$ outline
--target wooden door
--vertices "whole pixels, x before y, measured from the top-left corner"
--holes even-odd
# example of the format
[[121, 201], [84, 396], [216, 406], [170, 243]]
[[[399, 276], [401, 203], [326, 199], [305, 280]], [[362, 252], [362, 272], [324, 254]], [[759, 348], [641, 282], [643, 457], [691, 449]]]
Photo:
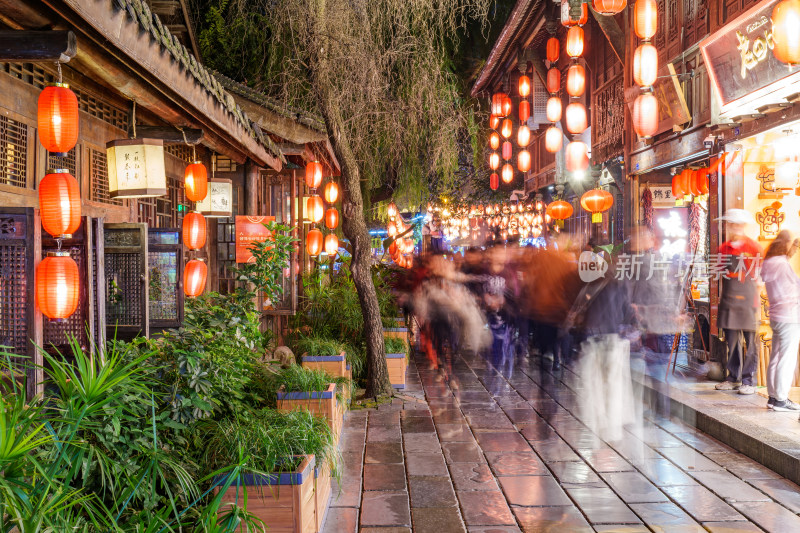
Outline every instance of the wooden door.
[[106, 324], [108, 338], [130, 339], [138, 335], [149, 336], [148, 273], [148, 248], [147, 225], [139, 223], [104, 224], [104, 260]]

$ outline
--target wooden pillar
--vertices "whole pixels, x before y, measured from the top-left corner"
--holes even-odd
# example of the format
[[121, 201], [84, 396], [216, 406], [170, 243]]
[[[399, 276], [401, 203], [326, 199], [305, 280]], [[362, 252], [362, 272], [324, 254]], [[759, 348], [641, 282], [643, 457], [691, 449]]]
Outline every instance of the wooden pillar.
[[244, 208], [246, 215], [258, 215], [257, 208], [258, 193], [259, 167], [249, 160], [246, 163], [244, 191], [245, 195]]

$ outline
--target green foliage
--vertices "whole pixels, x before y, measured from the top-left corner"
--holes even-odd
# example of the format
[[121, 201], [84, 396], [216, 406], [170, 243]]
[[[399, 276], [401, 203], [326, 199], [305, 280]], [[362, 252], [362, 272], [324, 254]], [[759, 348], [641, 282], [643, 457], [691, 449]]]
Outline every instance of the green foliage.
[[287, 368], [283, 368], [272, 371], [272, 375], [265, 380], [261, 390], [270, 407], [275, 407], [277, 402], [277, 392], [321, 392], [326, 390], [331, 383], [335, 383], [337, 396], [340, 402], [344, 402], [344, 390], [352, 385], [347, 377], [335, 377], [322, 370], [307, 368], [297, 365], [292, 365]]
[[402, 339], [396, 338], [385, 338], [386, 353], [407, 353], [408, 349], [408, 345], [406, 341]]
[[311, 336], [301, 336], [293, 342], [293, 351], [297, 354], [307, 354], [310, 356], [336, 356], [347, 350], [347, 345], [338, 340], [311, 334]]
[[271, 238], [267, 240], [253, 243], [249, 248], [253, 256], [254, 262], [245, 263], [233, 270], [240, 280], [253, 285], [261, 294], [272, 302], [278, 302], [283, 289], [283, 271], [290, 266], [290, 258], [293, 251], [293, 244], [299, 240], [291, 236], [291, 228], [274, 222], [269, 222], [263, 225], [271, 232]]

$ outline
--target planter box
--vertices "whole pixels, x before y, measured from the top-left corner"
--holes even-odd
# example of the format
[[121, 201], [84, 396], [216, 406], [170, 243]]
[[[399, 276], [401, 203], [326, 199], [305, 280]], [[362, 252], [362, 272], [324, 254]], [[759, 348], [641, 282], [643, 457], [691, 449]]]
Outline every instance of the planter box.
[[324, 418], [338, 440], [343, 426], [344, 408], [336, 398], [335, 383], [330, 383], [325, 391], [317, 392], [277, 392], [277, 410], [282, 411], [289, 411], [306, 410], [317, 416]]
[[399, 389], [405, 389], [405, 380], [407, 365], [406, 353], [387, 353], [386, 356], [389, 378], [392, 387]]
[[322, 370], [335, 377], [351, 377], [346, 360], [346, 356], [343, 351], [340, 355], [332, 356], [307, 356], [302, 358], [302, 367]]
[[[294, 472], [274, 473], [266, 476], [246, 475], [242, 481], [247, 491], [247, 510], [263, 521], [267, 526], [270, 533], [317, 533], [321, 527], [321, 522], [317, 516], [315, 461], [314, 455], [304, 456], [301, 463]], [[223, 497], [223, 502], [243, 505], [243, 487], [232, 484], [226, 491]]]
[[321, 531], [323, 526], [324, 522], [330, 503], [332, 491], [331, 475], [329, 465], [317, 465], [314, 470], [315, 478], [314, 482], [315, 490], [315, 505], [317, 524], [317, 531]]
[[396, 338], [404, 340], [408, 342], [409, 337], [408, 328], [404, 327], [398, 327], [394, 328], [383, 328], [384, 338]]

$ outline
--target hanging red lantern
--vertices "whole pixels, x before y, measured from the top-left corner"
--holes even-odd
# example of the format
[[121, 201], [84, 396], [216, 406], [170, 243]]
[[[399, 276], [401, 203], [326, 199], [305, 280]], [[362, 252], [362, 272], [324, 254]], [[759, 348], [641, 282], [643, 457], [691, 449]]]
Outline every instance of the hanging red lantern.
[[195, 161], [187, 166], [185, 170], [184, 182], [186, 198], [190, 201], [197, 202], [204, 200], [208, 192], [208, 181], [206, 168], [200, 161]]
[[500, 137], [498, 133], [493, 131], [489, 136], [489, 144], [491, 149], [493, 150], [497, 150], [500, 146]]
[[511, 98], [507, 95], [504, 95], [503, 101], [502, 106], [503, 104], [503, 116], [509, 116], [512, 110], [512, 106], [513, 106]]
[[530, 102], [527, 100], [522, 100], [519, 104], [518, 109], [518, 113], [519, 119], [521, 123], [525, 123], [530, 116]]
[[772, 39], [774, 44], [773, 53], [779, 61], [792, 65], [800, 63], [800, 0], [782, 0], [775, 5], [772, 12]]
[[592, 189], [583, 194], [580, 201], [582, 208], [588, 212], [592, 213], [592, 222], [597, 223], [602, 222], [602, 212], [607, 211], [613, 204], [613, 196], [607, 191], [600, 189]]
[[511, 159], [512, 155], [512, 146], [511, 142], [507, 141], [505, 141], [502, 146], [502, 155], [503, 159], [507, 161]]
[[505, 139], [509, 139], [511, 137], [513, 130], [513, 125], [512, 120], [507, 118], [502, 121], [500, 132]]
[[555, 153], [561, 150], [563, 142], [563, 138], [562, 133], [557, 127], [551, 126], [546, 130], [545, 137], [545, 146], [547, 151], [551, 153]]
[[547, 42], [546, 49], [546, 58], [551, 64], [557, 62], [559, 58], [560, 52], [560, 44], [559, 40], [555, 37], [550, 37]]
[[333, 181], [329, 181], [325, 186], [323, 192], [325, 200], [328, 204], [334, 204], [338, 200], [339, 194], [339, 188], [337, 183]]
[[329, 208], [325, 213], [325, 224], [328, 229], [334, 229], [338, 226], [339, 222], [339, 214], [337, 209], [333, 208]]
[[313, 257], [317, 256], [321, 253], [323, 246], [323, 236], [320, 230], [313, 228], [308, 232], [306, 239], [306, 247], [308, 255]]
[[634, 5], [633, 24], [635, 33], [640, 39], [647, 40], [652, 39], [657, 30], [658, 20], [658, 10], [656, 0], [636, 0]]
[[574, 210], [571, 204], [562, 200], [557, 200], [547, 205], [546, 212], [552, 219], [559, 220], [563, 220], [571, 216], [572, 216]]
[[41, 220], [44, 230], [55, 238], [69, 238], [79, 228], [81, 220], [81, 208], [80, 187], [76, 179], [65, 169], [48, 170], [39, 185], [39, 201]]
[[578, 26], [571, 26], [567, 32], [566, 45], [566, 51], [569, 57], [575, 58], [582, 55], [584, 48], [584, 31], [582, 27]]
[[639, 86], [646, 87], [652, 86], [655, 82], [657, 78], [658, 66], [658, 53], [656, 48], [652, 44], [645, 42], [636, 48], [633, 60], [633, 74], [634, 80]]
[[700, 195], [708, 194], [709, 190], [708, 173], [708, 168], [702, 168], [695, 173], [696, 187]]
[[184, 272], [184, 291], [187, 297], [196, 297], [203, 293], [206, 285], [208, 269], [206, 263], [201, 259], [192, 259], [186, 264]]
[[35, 275], [36, 303], [43, 315], [52, 320], [62, 320], [67, 318], [75, 312], [80, 301], [79, 272], [77, 264], [66, 252], [49, 253], [37, 266]]
[[690, 193], [694, 196], [698, 196], [702, 193], [698, 190], [696, 178], [698, 171], [695, 169], [690, 169], [688, 176], [688, 181], [689, 189]]
[[490, 186], [491, 190], [497, 190], [499, 186], [500, 179], [498, 174], [493, 172], [490, 176]]
[[617, 14], [623, 11], [627, 4], [627, 0], [592, 0], [592, 6], [599, 14], [608, 16]]
[[678, 175], [680, 187], [684, 195], [688, 195], [691, 194], [691, 178], [692, 170], [687, 168]]
[[567, 72], [566, 88], [569, 95], [573, 97], [578, 97], [584, 94], [585, 88], [585, 68], [581, 65], [576, 63], [570, 66]]
[[308, 187], [312, 189], [319, 187], [322, 182], [322, 178], [323, 168], [321, 163], [317, 161], [313, 161], [306, 164], [305, 180]]
[[651, 93], [642, 93], [634, 102], [632, 116], [635, 131], [640, 137], [649, 138], [656, 134], [658, 130], [659, 115], [657, 98]]
[[513, 181], [514, 175], [514, 170], [512, 164], [506, 163], [502, 168], [501, 173], [501, 177], [504, 183], [508, 184]]
[[523, 148], [528, 146], [530, 142], [531, 138], [531, 131], [525, 124], [519, 127], [517, 135], [517, 142], [519, 146]]
[[334, 256], [338, 253], [339, 243], [338, 237], [335, 233], [331, 233], [326, 235], [324, 241], [324, 247], [325, 251], [328, 256]]
[[531, 154], [526, 150], [521, 150], [518, 155], [517, 163], [517, 167], [519, 171], [525, 173], [529, 171], [531, 167]]
[[570, 133], [577, 134], [583, 133], [588, 128], [588, 122], [586, 110], [583, 104], [577, 102], [573, 102], [568, 105], [566, 109], [565, 116], [567, 129]]
[[324, 214], [324, 205], [321, 197], [317, 195], [312, 196], [308, 197], [306, 206], [307, 208], [307, 219], [315, 223], [319, 222], [323, 218]]
[[560, 90], [561, 82], [561, 71], [557, 68], [553, 67], [548, 70], [546, 84], [548, 92], [552, 94], [556, 93]]
[[589, 167], [588, 147], [585, 142], [577, 141], [573, 141], [568, 144], [566, 148], [566, 167], [568, 171], [573, 172], [584, 171]]
[[586, 3], [581, 3], [580, 8], [580, 16], [576, 18], [573, 18], [570, 13], [570, 9], [569, 0], [561, 0], [561, 21], [562, 25], [569, 27], [577, 25], [585, 25], [588, 21], [588, 7]]
[[489, 166], [492, 170], [496, 170], [499, 168], [500, 164], [500, 157], [498, 153], [494, 152], [490, 154], [489, 159]]
[[672, 196], [677, 199], [683, 197], [685, 193], [682, 188], [680, 174], [676, 174], [672, 179], [671, 188], [672, 192]]
[[489, 124], [491, 129], [495, 130], [499, 127], [500, 121], [500, 117], [494, 114], [490, 114]]
[[523, 98], [527, 98], [530, 94], [531, 90], [531, 81], [529, 77], [525, 75], [521, 75], [518, 81], [518, 90], [519, 96]]
[[506, 106], [505, 104], [508, 97], [505, 93], [498, 92], [492, 96], [492, 100], [491, 111], [493, 115], [500, 117], [504, 117], [509, 113], [505, 112]]
[[79, 110], [77, 97], [67, 84], [57, 83], [44, 88], [38, 97], [37, 122], [39, 139], [42, 145], [47, 151], [60, 156], [65, 156], [77, 143], [79, 131]]
[[553, 96], [548, 99], [546, 107], [546, 116], [549, 121], [554, 123], [560, 121], [562, 116], [562, 103], [560, 98]]
[[207, 238], [207, 229], [205, 217], [201, 214], [197, 212], [189, 212], [184, 217], [182, 225], [182, 231], [183, 241], [189, 250], [199, 250], [205, 246]]

